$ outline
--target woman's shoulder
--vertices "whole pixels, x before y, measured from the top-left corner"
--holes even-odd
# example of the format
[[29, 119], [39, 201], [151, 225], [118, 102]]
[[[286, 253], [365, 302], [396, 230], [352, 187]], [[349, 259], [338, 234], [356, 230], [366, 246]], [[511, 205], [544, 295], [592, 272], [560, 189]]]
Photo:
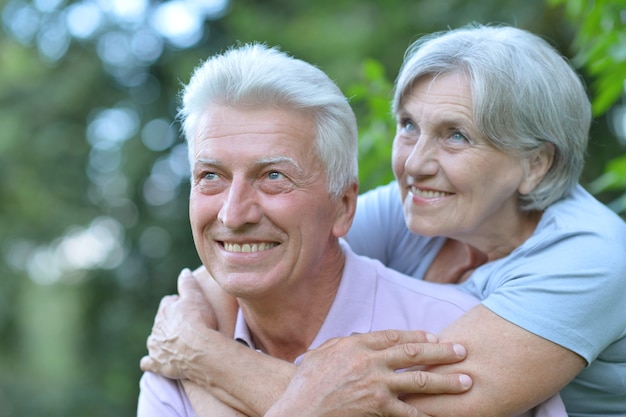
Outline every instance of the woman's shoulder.
[[568, 196], [554, 204], [545, 211], [537, 230], [541, 233], [547, 233], [584, 235], [590, 238], [595, 236], [612, 244], [624, 245], [626, 249], [626, 222], [615, 212], [599, 201], [580, 185], [577, 185]]
[[583, 283], [604, 292], [616, 291], [620, 293], [619, 287], [623, 287], [623, 277], [626, 271], [626, 223], [614, 212], [600, 202], [579, 185], [570, 195], [551, 206], [545, 211], [539, 224], [531, 237], [505, 257], [488, 263], [478, 268], [464, 285], [472, 293], [484, 298], [503, 287], [522, 289], [526, 288], [530, 291], [552, 287], [557, 291], [567, 285], [574, 287]]

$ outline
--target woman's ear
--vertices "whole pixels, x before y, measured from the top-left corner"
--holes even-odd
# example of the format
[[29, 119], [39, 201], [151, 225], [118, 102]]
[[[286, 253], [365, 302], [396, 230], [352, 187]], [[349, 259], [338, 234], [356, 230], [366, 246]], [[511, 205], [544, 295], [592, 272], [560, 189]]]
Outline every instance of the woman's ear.
[[525, 160], [526, 164], [525, 168], [526, 172], [525, 176], [518, 189], [519, 193], [525, 195], [530, 194], [541, 181], [552, 165], [554, 160], [555, 148], [552, 143], [545, 143], [543, 146]]

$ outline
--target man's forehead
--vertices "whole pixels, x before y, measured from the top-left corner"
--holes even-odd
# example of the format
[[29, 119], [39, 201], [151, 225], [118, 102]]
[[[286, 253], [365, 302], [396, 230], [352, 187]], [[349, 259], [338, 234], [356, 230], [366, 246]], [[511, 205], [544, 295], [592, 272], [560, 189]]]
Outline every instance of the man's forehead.
[[219, 126], [241, 126], [254, 125], [259, 129], [270, 128], [274, 125], [297, 128], [304, 123], [314, 125], [314, 118], [312, 114], [298, 109], [283, 107], [268, 106], [264, 107], [211, 105], [199, 117], [200, 125], [204, 125], [204, 129]]
[[228, 139], [255, 140], [264, 141], [262, 140], [282, 142], [283, 147], [291, 142], [298, 142], [294, 146], [301, 147], [305, 142], [315, 142], [315, 124], [311, 115], [302, 111], [270, 107], [266, 108], [242, 108], [223, 106], [210, 106], [201, 116], [196, 127], [194, 137], [196, 143], [209, 139], [216, 139], [223, 138]]

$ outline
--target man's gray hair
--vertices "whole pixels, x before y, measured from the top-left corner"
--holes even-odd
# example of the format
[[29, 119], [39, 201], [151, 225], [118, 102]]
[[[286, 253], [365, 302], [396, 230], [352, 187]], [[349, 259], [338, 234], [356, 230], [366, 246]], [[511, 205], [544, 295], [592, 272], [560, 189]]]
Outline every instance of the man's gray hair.
[[316, 128], [316, 147], [327, 174], [329, 193], [336, 198], [348, 187], [358, 181], [358, 137], [356, 120], [353, 111], [346, 98], [336, 84], [322, 71], [313, 65], [290, 56], [276, 48], [257, 43], [234, 46], [223, 53], [211, 57], [195, 69], [190, 81], [181, 93], [182, 105], [179, 110], [179, 117], [189, 148], [191, 159], [198, 121], [210, 105], [231, 106], [237, 108], [277, 108], [303, 111], [313, 118]]
[[549, 143], [554, 146], [554, 161], [544, 178], [530, 194], [520, 196], [520, 208], [527, 210], [542, 210], [569, 193], [578, 181], [583, 167], [591, 119], [591, 106], [582, 81], [563, 56], [542, 38], [521, 29], [503, 26], [488, 26], [474, 24], [460, 28], [428, 35], [417, 40], [407, 51], [404, 62], [396, 82], [392, 106], [395, 114], [419, 77], [441, 75], [459, 71], [468, 78], [472, 93], [474, 122], [481, 133], [497, 148], [517, 157], [527, 156]]

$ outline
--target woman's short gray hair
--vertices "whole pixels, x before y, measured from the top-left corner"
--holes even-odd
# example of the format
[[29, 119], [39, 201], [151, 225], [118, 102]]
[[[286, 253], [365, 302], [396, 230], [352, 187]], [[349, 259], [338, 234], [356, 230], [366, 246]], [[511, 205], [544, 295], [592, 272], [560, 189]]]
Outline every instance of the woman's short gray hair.
[[474, 24], [457, 29], [428, 35], [419, 39], [408, 49], [396, 83], [393, 101], [393, 112], [397, 112], [405, 96], [419, 77], [436, 76], [459, 71], [467, 76], [471, 86], [475, 125], [496, 148], [515, 156], [524, 157], [549, 143], [554, 146], [554, 160], [547, 174], [529, 195], [520, 195], [520, 208], [527, 210], [542, 210], [569, 193], [578, 181], [583, 167], [591, 119], [591, 106], [582, 81], [566, 60], [550, 45], [538, 36], [517, 28], [502, 26], [488, 26]]
[[336, 198], [348, 187], [358, 181], [358, 136], [356, 120], [352, 108], [338, 86], [322, 71], [313, 65], [290, 56], [277, 49], [256, 42], [233, 47], [221, 54], [212, 56], [196, 68], [188, 84], [181, 93], [182, 103], [178, 113], [189, 148], [190, 158], [193, 153], [193, 141], [199, 119], [211, 104], [242, 108], [265, 108], [270, 107], [301, 110], [312, 116], [316, 127], [316, 147], [327, 174], [329, 193]]

